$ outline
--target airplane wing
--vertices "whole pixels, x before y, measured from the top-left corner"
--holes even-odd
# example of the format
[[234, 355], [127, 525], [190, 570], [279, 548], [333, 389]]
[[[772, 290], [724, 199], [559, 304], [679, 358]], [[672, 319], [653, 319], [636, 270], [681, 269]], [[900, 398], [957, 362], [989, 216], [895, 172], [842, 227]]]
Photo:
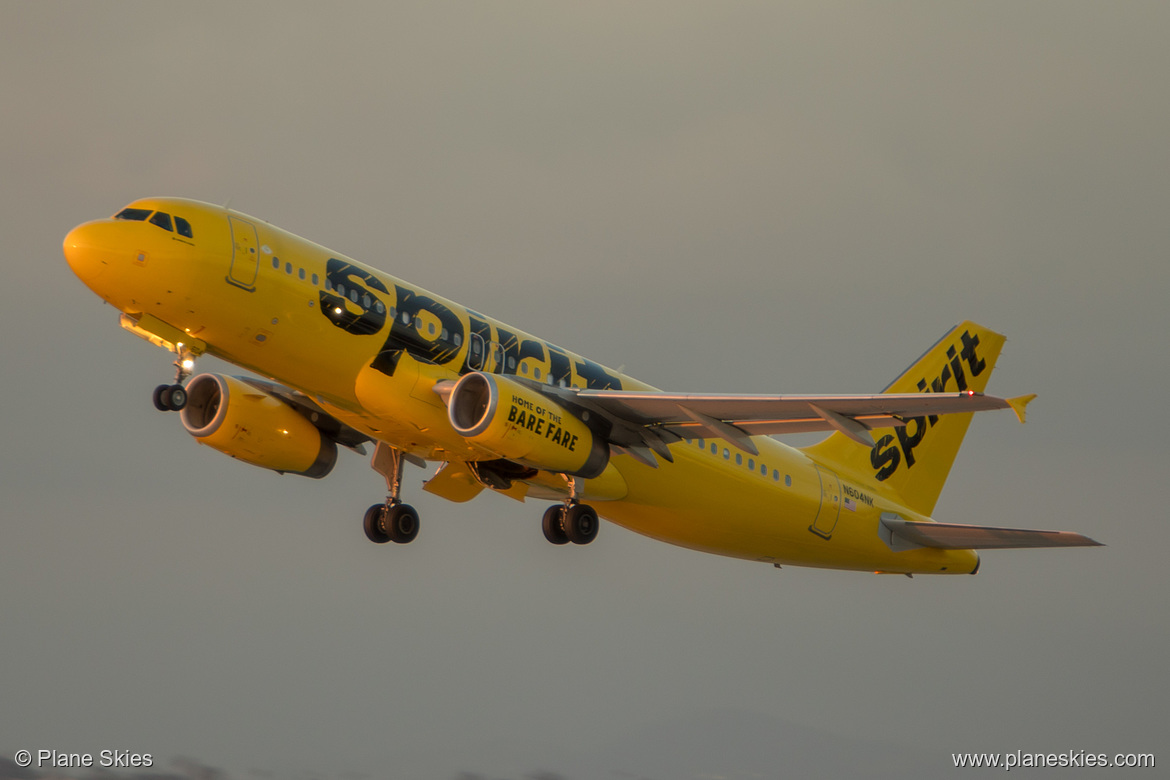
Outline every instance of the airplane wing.
[[857, 395], [768, 395], [689, 394], [561, 388], [544, 385], [538, 389], [603, 416], [614, 426], [610, 442], [653, 466], [648, 450], [672, 461], [666, 443], [683, 438], [721, 438], [754, 456], [759, 453], [749, 436], [785, 433], [799, 433], [838, 430], [867, 447], [874, 445], [869, 429], [903, 426], [910, 418], [1011, 408], [1023, 422], [1025, 407], [1036, 395], [1006, 399], [975, 392]]
[[[1078, 533], [944, 523], [907, 521], [900, 518], [883, 515], [880, 523], [892, 534], [912, 546], [942, 549], [978, 549], [1089, 546], [1104, 546], [1099, 542]], [[895, 540], [887, 538], [887, 544], [896, 549]], [[901, 549], [909, 549], [904, 544]]]

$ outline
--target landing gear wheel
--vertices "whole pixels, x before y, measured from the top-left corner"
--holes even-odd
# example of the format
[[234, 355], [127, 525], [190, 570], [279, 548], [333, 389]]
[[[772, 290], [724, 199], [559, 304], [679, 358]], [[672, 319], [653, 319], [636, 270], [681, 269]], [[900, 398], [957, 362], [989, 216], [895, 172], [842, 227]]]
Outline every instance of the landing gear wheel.
[[186, 406], [188, 398], [185, 388], [180, 384], [157, 386], [153, 392], [153, 404], [160, 411], [180, 411]]
[[167, 385], [158, 385], [153, 392], [153, 403], [156, 409], [163, 412], [170, 411], [169, 405], [171, 386]]
[[542, 521], [542, 528], [545, 538], [554, 545], [563, 545], [568, 543], [569, 539], [564, 529], [563, 519], [565, 514], [565, 507], [559, 504], [551, 506], [545, 511]]
[[582, 545], [591, 543], [598, 533], [599, 521], [596, 511], [591, 507], [585, 504], [574, 504], [565, 511], [563, 523], [563, 529], [569, 541]]
[[388, 508], [384, 516], [383, 527], [391, 540], [400, 544], [405, 544], [414, 540], [417, 536], [419, 529], [419, 518], [415, 509], [409, 505], [403, 504], [396, 504]]
[[169, 409], [173, 411], [180, 411], [187, 405], [188, 396], [185, 389], [182, 385], [176, 384], [170, 387]]
[[388, 508], [383, 504], [375, 504], [366, 511], [363, 522], [363, 528], [368, 539], [372, 542], [382, 544], [389, 542], [391, 538], [384, 529], [384, 519]]

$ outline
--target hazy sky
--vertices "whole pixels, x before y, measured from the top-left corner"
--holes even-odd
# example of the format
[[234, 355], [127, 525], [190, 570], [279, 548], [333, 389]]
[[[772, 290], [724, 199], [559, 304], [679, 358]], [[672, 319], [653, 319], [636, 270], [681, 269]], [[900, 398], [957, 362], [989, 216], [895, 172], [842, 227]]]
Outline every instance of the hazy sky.
[[[0, 288], [0, 756], [24, 749], [148, 751], [164, 771], [180, 755], [240, 777], [520, 778], [543, 769], [571, 779], [949, 775], [955, 751], [1150, 752], [1170, 764], [1167, 398], [1170, 271], [1170, 11], [1164, 2], [396, 4], [0, 3], [0, 224], [5, 282]], [[71, 275], [59, 248], [70, 227], [148, 195], [182, 195], [232, 205], [663, 388], [698, 392], [876, 392], [955, 322], [970, 317], [1009, 336], [990, 391], [1039, 394], [1025, 427], [1004, 413], [977, 418], [935, 513], [938, 520], [1077, 530], [1107, 543], [1099, 549], [985, 552], [978, 577], [891, 577], [771, 567], [675, 549], [607, 524], [589, 548], [553, 548], [538, 530], [543, 505], [489, 496], [458, 506], [421, 492], [422, 470], [408, 469], [405, 493], [424, 521], [414, 545], [375, 547], [361, 534], [361, 512], [384, 495], [383, 480], [352, 454], [324, 481], [269, 474], [195, 445], [174, 416], [154, 412], [149, 392], [171, 376], [170, 356], [119, 330], [116, 314]]]

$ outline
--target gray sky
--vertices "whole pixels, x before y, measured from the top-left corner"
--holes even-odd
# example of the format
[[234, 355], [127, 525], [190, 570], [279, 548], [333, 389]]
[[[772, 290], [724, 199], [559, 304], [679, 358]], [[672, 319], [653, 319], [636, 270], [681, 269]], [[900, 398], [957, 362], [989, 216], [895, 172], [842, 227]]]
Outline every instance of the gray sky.
[[[952, 751], [1162, 751], [1170, 729], [1166, 519], [1170, 159], [1170, 12], [1164, 3], [605, 4], [77, 4], [0, 2], [0, 268], [0, 416], [0, 756], [26, 749], [149, 751], [164, 768], [179, 755], [242, 777], [521, 777], [544, 768], [571, 779], [718, 777], [949, 774]], [[907, 578], [768, 567], [671, 548], [607, 524], [590, 548], [553, 548], [538, 531], [542, 506], [489, 496], [458, 506], [421, 492], [422, 470], [408, 470], [406, 494], [424, 518], [419, 541], [403, 549], [372, 546], [360, 532], [361, 511], [384, 495], [381, 479], [356, 455], [321, 482], [262, 472], [194, 444], [174, 417], [153, 411], [149, 391], [170, 376], [170, 356], [119, 330], [116, 314], [72, 276], [59, 250], [66, 230], [146, 195], [180, 195], [231, 205], [667, 389], [736, 392], [876, 392], [953, 323], [972, 317], [1010, 337], [990, 391], [1040, 394], [1022, 428], [1007, 414], [976, 419], [936, 512], [937, 520], [1078, 530], [1110, 545], [1101, 549], [987, 552], [978, 577]]]

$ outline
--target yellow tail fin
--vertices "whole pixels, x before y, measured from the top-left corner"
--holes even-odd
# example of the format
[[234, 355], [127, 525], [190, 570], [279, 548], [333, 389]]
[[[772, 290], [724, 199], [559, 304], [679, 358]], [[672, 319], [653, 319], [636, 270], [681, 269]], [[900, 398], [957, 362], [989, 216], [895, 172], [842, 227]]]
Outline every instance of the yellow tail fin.
[[[973, 415], [966, 414], [910, 418], [904, 427], [872, 430], [875, 445], [866, 448], [842, 433], [834, 433], [825, 440], [802, 450], [813, 460], [875, 486], [880, 490], [892, 490], [908, 508], [928, 516], [932, 513]], [[984, 391], [1005, 340], [1001, 335], [969, 321], [962, 323], [951, 330], [882, 392], [889, 393]], [[1028, 398], [1013, 406], [1021, 418]]]

